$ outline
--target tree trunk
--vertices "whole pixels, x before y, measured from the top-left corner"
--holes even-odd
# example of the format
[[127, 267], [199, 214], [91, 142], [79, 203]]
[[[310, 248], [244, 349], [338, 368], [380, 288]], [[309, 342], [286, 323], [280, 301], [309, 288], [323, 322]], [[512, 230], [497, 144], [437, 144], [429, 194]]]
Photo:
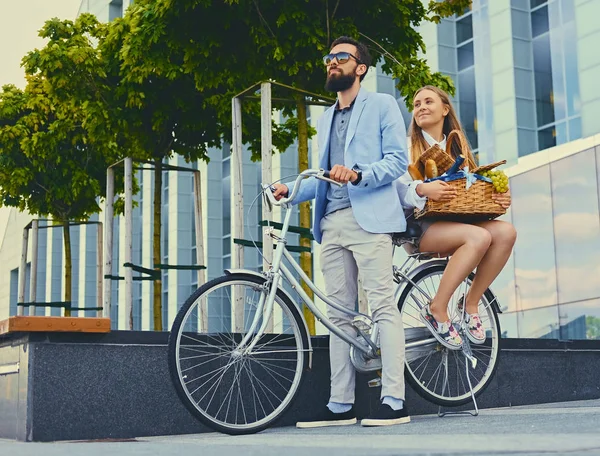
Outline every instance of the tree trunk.
[[[153, 265], [162, 264], [161, 245], [162, 189], [162, 159], [155, 159], [154, 164], [155, 171], [154, 178], [154, 198], [153, 202], [154, 208], [153, 239]], [[162, 271], [154, 265], [153, 268], [158, 273], [158, 277], [153, 282], [153, 301], [154, 331], [162, 331], [163, 327], [162, 322]]]
[[[298, 122], [298, 171], [301, 172], [308, 169], [308, 131], [307, 108], [304, 95], [300, 94], [295, 94], [296, 99]], [[299, 223], [300, 227], [310, 229], [311, 225], [311, 214], [309, 201], [299, 204]], [[312, 262], [312, 252], [300, 252], [300, 265], [303, 270], [311, 280], [313, 279]], [[315, 318], [306, 305], [303, 305], [303, 313], [307, 323], [310, 335], [315, 335]], [[311, 240], [307, 237], [300, 234], [300, 246], [311, 248]], [[312, 291], [304, 281], [300, 281], [304, 290], [311, 299], [315, 299]]]
[[[65, 293], [64, 298], [65, 302], [72, 304], [72, 256], [70, 235], [70, 231], [69, 220], [62, 221], [63, 227], [63, 235], [65, 258], [65, 267], [64, 271], [65, 287]], [[65, 307], [65, 316], [71, 316], [71, 311], [69, 307]]]

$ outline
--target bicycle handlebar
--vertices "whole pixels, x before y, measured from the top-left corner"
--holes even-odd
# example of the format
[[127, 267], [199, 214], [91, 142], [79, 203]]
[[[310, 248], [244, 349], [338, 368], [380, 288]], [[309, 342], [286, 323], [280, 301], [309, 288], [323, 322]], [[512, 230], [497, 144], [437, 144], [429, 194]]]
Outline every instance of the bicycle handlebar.
[[296, 179], [292, 193], [287, 197], [283, 198], [278, 201], [273, 196], [274, 189], [272, 185], [268, 184], [263, 184], [264, 194], [266, 195], [266, 199], [270, 211], [273, 206], [283, 206], [289, 204], [296, 197], [300, 187], [300, 183], [304, 178], [314, 177], [320, 180], [325, 181], [337, 186], [341, 187], [345, 185], [330, 178], [329, 170], [319, 169], [307, 169], [298, 175]]

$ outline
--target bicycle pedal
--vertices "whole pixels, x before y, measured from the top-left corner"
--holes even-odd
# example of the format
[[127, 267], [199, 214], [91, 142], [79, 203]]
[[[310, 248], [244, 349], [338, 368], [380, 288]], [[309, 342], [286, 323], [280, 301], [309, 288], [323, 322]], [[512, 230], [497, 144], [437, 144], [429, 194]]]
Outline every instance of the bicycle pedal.
[[368, 334], [371, 332], [372, 328], [372, 322], [369, 318], [365, 316], [360, 315], [355, 317], [354, 318], [352, 324], [356, 329], [365, 333]]
[[376, 378], [368, 381], [368, 387], [373, 388], [377, 387], [381, 387], [382, 384], [380, 376]]

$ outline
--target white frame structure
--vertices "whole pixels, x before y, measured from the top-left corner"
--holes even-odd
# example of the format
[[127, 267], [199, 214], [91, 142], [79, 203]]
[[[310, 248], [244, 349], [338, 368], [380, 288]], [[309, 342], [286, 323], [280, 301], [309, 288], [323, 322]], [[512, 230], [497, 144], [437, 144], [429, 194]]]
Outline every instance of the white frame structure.
[[[104, 254], [104, 265], [103, 284], [104, 294], [103, 312], [106, 317], [110, 319], [113, 272], [112, 249], [113, 251], [114, 205], [115, 192], [114, 187], [114, 168], [122, 163], [124, 164], [124, 180], [125, 206], [124, 210], [125, 224], [125, 255], [123, 263], [132, 263], [133, 249], [132, 245], [133, 229], [133, 157], [128, 157], [111, 165], [107, 170], [107, 181], [105, 207]], [[201, 174], [199, 170], [169, 165], [164, 169], [174, 171], [184, 171], [193, 172], [194, 208], [196, 243], [196, 260], [198, 265], [203, 265], [205, 256], [204, 251], [201, 184]], [[128, 329], [133, 330], [133, 316], [132, 312], [133, 296], [133, 271], [132, 267], [126, 267], [124, 275], [125, 281], [125, 314], [128, 319]], [[198, 287], [205, 283], [206, 277], [205, 269], [198, 269]], [[142, 168], [148, 171], [152, 169]]]
[[[268, 80], [259, 82], [241, 92], [232, 98], [232, 129], [231, 168], [231, 269], [244, 269], [244, 245], [235, 243], [234, 239], [244, 239], [243, 167], [242, 107], [242, 99], [261, 100], [261, 183], [272, 183], [272, 154], [273, 150], [272, 137], [272, 86], [274, 85], [313, 98], [307, 101], [307, 105], [331, 106], [335, 99], [329, 98], [284, 84]], [[264, 225], [262, 238], [263, 252], [263, 269], [268, 269], [272, 261], [273, 251], [273, 239], [268, 235], [270, 228]], [[232, 313], [233, 321], [242, 321], [243, 311], [243, 302], [234, 299], [235, 304]], [[263, 204], [262, 215], [264, 221], [272, 221], [272, 215]], [[277, 98], [276, 101], [287, 103], [294, 102], [294, 100]], [[255, 96], [254, 92], [260, 88], [260, 97]]]

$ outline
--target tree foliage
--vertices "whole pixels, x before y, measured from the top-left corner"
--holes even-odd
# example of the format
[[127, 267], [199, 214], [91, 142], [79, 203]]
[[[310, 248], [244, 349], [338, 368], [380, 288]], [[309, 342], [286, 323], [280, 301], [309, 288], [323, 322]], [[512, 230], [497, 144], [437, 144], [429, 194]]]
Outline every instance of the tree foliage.
[[[123, 44], [122, 51], [129, 80], [139, 82], [154, 76], [184, 83], [189, 89], [187, 77], [192, 78], [196, 90], [204, 93], [202, 109], [212, 113], [220, 136], [229, 141], [231, 132], [231, 97], [260, 81], [269, 79], [324, 96], [333, 96], [324, 90], [325, 71], [321, 60], [336, 36], [347, 35], [363, 40], [370, 48], [375, 59], [393, 77], [410, 110], [414, 91], [424, 84], [435, 84], [453, 94], [454, 89], [448, 77], [430, 71], [424, 57], [425, 47], [418, 28], [425, 21], [439, 22], [440, 18], [462, 11], [470, 5], [470, 0], [431, 1], [427, 7], [419, 0], [358, 0], [351, 2], [336, 0], [301, 0], [290, 2], [275, 0], [138, 0], [128, 12], [133, 25]], [[243, 135], [257, 159], [260, 155], [260, 123], [258, 103], [245, 103]], [[281, 150], [285, 150], [297, 136], [297, 120], [274, 126], [273, 138]], [[274, 108], [283, 110], [289, 120], [295, 117], [296, 105], [275, 100], [291, 97], [289, 90], [273, 87]]]
[[[270, 80], [313, 93], [318, 97], [332, 96], [324, 91], [325, 70], [321, 58], [327, 53], [333, 40], [340, 35], [347, 35], [366, 40], [372, 51], [375, 65], [380, 64], [385, 72], [392, 74], [410, 109], [412, 105], [412, 95], [421, 85], [434, 84], [451, 93], [453, 89], [450, 79], [438, 73], [432, 75], [422, 55], [426, 48], [417, 28], [423, 20], [439, 21], [441, 17], [460, 11], [469, 4], [470, 0], [431, 1], [426, 9], [421, 0], [356, 0], [351, 2], [338, 0], [302, 0], [292, 1], [270, 0], [138, 0], [129, 14], [138, 18], [125, 46], [132, 79], [140, 81], [156, 76], [176, 81], [193, 77], [196, 89], [208, 94], [204, 109], [214, 109], [221, 136], [230, 140], [231, 124], [231, 98], [259, 81]], [[282, 111], [287, 121], [273, 124], [273, 142], [280, 151], [285, 151], [297, 138], [299, 156], [298, 171], [308, 168], [308, 141], [315, 132], [308, 124], [306, 105], [314, 99], [273, 85], [273, 107]], [[246, 101], [243, 105], [243, 138], [249, 145], [254, 159], [260, 159], [260, 105]], [[309, 203], [303, 203], [300, 208], [300, 226], [309, 228], [311, 221]], [[301, 255], [301, 267], [311, 277], [312, 261], [308, 253]], [[301, 237], [301, 246], [310, 246], [310, 239]], [[280, 102], [284, 99], [292, 99], [292, 103]], [[311, 315], [308, 320], [312, 331]]]
[[107, 120], [109, 116], [100, 86], [104, 83], [101, 60], [97, 54], [93, 42], [100, 38], [102, 29], [90, 15], [75, 22], [55, 19], [47, 22], [39, 34], [48, 41], [44, 49], [31, 51], [23, 60], [27, 79], [26, 89], [22, 91], [12, 86], [4, 86], [0, 97], [0, 205], [11, 206], [38, 216], [50, 216], [62, 225], [65, 253], [65, 302], [71, 302], [72, 261], [69, 224], [74, 220], [84, 220], [100, 210], [99, 198], [105, 195], [107, 166], [116, 160], [118, 149], [107, 130], [89, 122], [90, 118], [95, 117]]
[[23, 61], [27, 77], [27, 87], [23, 92], [13, 86], [4, 86], [0, 101], [0, 187], [1, 203], [38, 215], [50, 215], [60, 221], [85, 219], [99, 211], [98, 198], [104, 195], [106, 167], [117, 157], [117, 144], [110, 141], [103, 130], [93, 131], [87, 121], [91, 115], [104, 118], [108, 116], [103, 101], [97, 98], [98, 91], [88, 90], [102, 79], [92, 42], [95, 38], [93, 21], [82, 20], [77, 22], [53, 20], [46, 23], [39, 35], [48, 39], [47, 47], [29, 53]]
[[[83, 220], [99, 210], [98, 197], [104, 196], [106, 167], [124, 156], [155, 162], [155, 232], [160, 232], [161, 162], [176, 153], [189, 161], [208, 158], [208, 149], [231, 141], [231, 98], [259, 81], [273, 80], [317, 95], [301, 96], [278, 86], [273, 87], [273, 107], [283, 112], [284, 123], [273, 122], [273, 144], [281, 152], [298, 140], [301, 167], [308, 166], [308, 140], [315, 132], [307, 123], [305, 106], [316, 98], [333, 96], [324, 90], [325, 70], [321, 60], [334, 38], [345, 34], [361, 40], [369, 46], [376, 64], [393, 77], [410, 110], [414, 91], [424, 84], [434, 84], [453, 94], [450, 78], [431, 72], [424, 58], [425, 47], [418, 27], [425, 21], [437, 22], [468, 7], [471, 0], [431, 0], [427, 6], [420, 0], [295, 0], [136, 0], [123, 18], [101, 25], [92, 15], [83, 14], [75, 21], [49, 20], [40, 33], [48, 45], [27, 55], [23, 61], [29, 83], [24, 92], [7, 85], [0, 96], [0, 203], [61, 220]], [[249, 144], [255, 160], [260, 157], [260, 104], [247, 99], [244, 104], [243, 139]], [[155, 291], [155, 316], [160, 319], [160, 286]], [[160, 263], [160, 238], [155, 236], [154, 263]], [[307, 205], [303, 209], [302, 226], [309, 224]]]

